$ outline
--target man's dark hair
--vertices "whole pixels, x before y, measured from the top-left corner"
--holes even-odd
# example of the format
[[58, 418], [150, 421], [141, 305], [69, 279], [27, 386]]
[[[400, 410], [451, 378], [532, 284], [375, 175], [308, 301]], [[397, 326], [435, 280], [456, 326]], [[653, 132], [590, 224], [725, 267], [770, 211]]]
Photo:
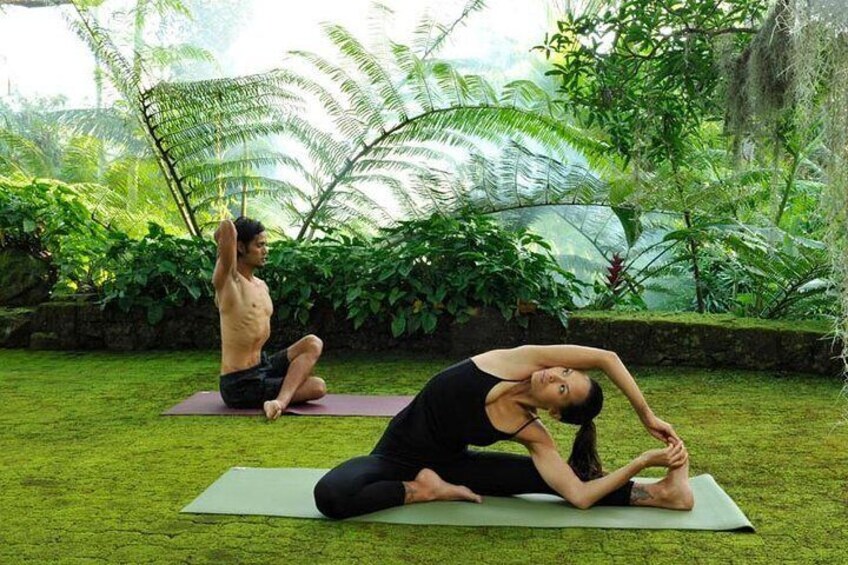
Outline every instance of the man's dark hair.
[[237, 233], [237, 242], [242, 242], [247, 247], [257, 235], [265, 231], [265, 229], [261, 222], [245, 217], [239, 217], [234, 223]]

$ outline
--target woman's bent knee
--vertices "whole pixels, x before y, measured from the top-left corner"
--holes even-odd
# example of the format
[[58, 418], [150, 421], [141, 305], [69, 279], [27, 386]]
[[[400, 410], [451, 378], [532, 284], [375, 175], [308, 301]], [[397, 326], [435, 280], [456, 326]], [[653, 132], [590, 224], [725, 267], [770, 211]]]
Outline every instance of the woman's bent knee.
[[324, 476], [315, 486], [313, 492], [314, 499], [317, 509], [325, 516], [332, 519], [343, 519], [350, 516], [346, 510], [341, 493], [333, 486], [332, 481], [328, 481]]

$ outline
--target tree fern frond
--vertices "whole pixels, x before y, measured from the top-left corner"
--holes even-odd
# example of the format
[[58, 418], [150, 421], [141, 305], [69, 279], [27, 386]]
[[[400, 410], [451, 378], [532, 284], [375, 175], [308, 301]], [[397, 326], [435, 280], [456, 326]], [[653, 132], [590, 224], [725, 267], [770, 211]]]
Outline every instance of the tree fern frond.
[[362, 159], [357, 161], [350, 171], [352, 175], [372, 173], [414, 173], [423, 174], [431, 170], [428, 166], [414, 161], [385, 159]]
[[102, 140], [91, 136], [76, 136], [69, 141], [62, 157], [61, 171], [59, 177], [66, 182], [73, 184], [79, 184], [97, 179], [100, 175], [100, 165], [106, 151]]
[[312, 53], [300, 51], [291, 51], [290, 54], [304, 60], [333, 81], [350, 100], [352, 109], [357, 117], [373, 129], [379, 130], [384, 128], [384, 122], [378, 102], [345, 70], [331, 63], [324, 58]]
[[413, 198], [409, 189], [407, 182], [403, 182], [394, 176], [383, 175], [378, 178], [373, 180], [380, 183], [382, 187], [387, 188], [398, 201], [402, 209], [406, 214], [420, 217], [422, 213], [417, 201]]
[[500, 98], [492, 85], [482, 77], [478, 75], [466, 75], [464, 78], [469, 93], [473, 100], [478, 104], [493, 106], [498, 106], [501, 102]]
[[416, 56], [409, 47], [392, 42], [391, 47], [397, 65], [406, 75], [404, 81], [411, 91], [414, 99], [420, 106], [421, 110], [425, 112], [434, 110], [436, 102], [433, 92], [428, 79], [428, 66]]
[[211, 182], [219, 177], [263, 167], [274, 166], [285, 166], [302, 174], [306, 174], [306, 170], [298, 160], [290, 156], [278, 153], [251, 154], [248, 156], [218, 161], [204, 162], [181, 168], [182, 179], [191, 179], [196, 182]]
[[5, 147], [6, 151], [1, 152], [9, 157], [9, 163], [16, 162], [16, 168], [21, 171], [25, 171], [29, 175], [33, 176], [52, 177], [53, 170], [48, 157], [35, 142], [17, 133], [0, 128], [0, 148]]
[[396, 143], [392, 140], [388, 140], [382, 144], [374, 147], [369, 151], [369, 155], [381, 159], [407, 159], [443, 162], [455, 164], [455, 160], [450, 153], [438, 148], [425, 145], [413, 145], [401, 143]]
[[335, 225], [342, 226], [354, 220], [365, 221], [373, 228], [392, 220], [391, 217], [383, 207], [356, 190], [342, 190], [338, 193], [341, 197], [331, 200], [324, 211], [327, 216], [323, 218], [323, 222], [329, 224], [328, 218], [333, 218]]
[[425, 59], [436, 53], [446, 42], [451, 33], [460, 25], [465, 25], [465, 20], [475, 12], [483, 10], [486, 7], [485, 0], [470, 0], [466, 2], [461, 13], [454, 21], [447, 25], [443, 25], [425, 21], [419, 27], [419, 29], [426, 29], [427, 32], [423, 39], [419, 39], [421, 58]]
[[108, 34], [99, 24], [91, 12], [74, 4], [79, 20], [70, 24], [72, 28], [97, 56], [99, 61], [107, 68], [111, 81], [121, 94], [128, 100], [136, 99], [141, 88], [138, 76], [133, 70], [131, 65], [114, 44]]
[[434, 171], [429, 171], [416, 176], [411, 181], [409, 190], [419, 198], [423, 203], [422, 207], [429, 213], [439, 212], [445, 214], [449, 214], [464, 207], [468, 203], [465, 198], [467, 192], [458, 191], [452, 186], [447, 175], [438, 173]]
[[283, 123], [285, 134], [301, 143], [315, 163], [318, 170], [327, 177], [332, 177], [344, 164], [350, 152], [348, 147], [336, 140], [328, 133], [321, 130], [300, 118], [292, 116]]
[[400, 95], [390, 74], [373, 55], [363, 48], [360, 42], [341, 26], [335, 25], [325, 26], [325, 32], [330, 40], [335, 44], [343, 56], [352, 61], [370, 80], [373, 86], [377, 88], [381, 98], [381, 102], [390, 110], [396, 112], [398, 120], [402, 122], [408, 119], [405, 101]]
[[[250, 175], [224, 177], [216, 180], [223, 189], [223, 201], [240, 199], [243, 191], [252, 196], [261, 195], [272, 195], [278, 198], [284, 198], [288, 200], [295, 200], [305, 198], [307, 193], [296, 185], [288, 182], [266, 177]], [[196, 200], [196, 211], [222, 200], [221, 196], [216, 194]]]
[[71, 135], [96, 137], [106, 142], [123, 146], [133, 153], [149, 151], [148, 147], [138, 137], [138, 123], [136, 119], [126, 113], [113, 108], [93, 108], [91, 109], [79, 109], [63, 110], [51, 113], [56, 122]]
[[361, 187], [361, 183], [369, 184], [369, 181], [362, 179], [352, 179], [337, 193], [336, 198], [342, 201], [348, 206], [367, 212], [371, 219], [386, 222], [391, 221], [392, 217], [386, 209], [383, 203], [368, 194], [369, 186]]
[[215, 55], [210, 51], [201, 47], [189, 44], [175, 44], [177, 45], [159, 46], [149, 46], [143, 52], [143, 58], [147, 61], [154, 63], [158, 66], [165, 67], [169, 67], [183, 61], [191, 61], [211, 63], [216, 63]]
[[285, 71], [280, 71], [281, 75], [285, 77], [286, 82], [293, 84], [307, 93], [315, 97], [322, 107], [333, 120], [340, 133], [355, 144], [361, 143], [367, 131], [368, 125], [365, 120], [351, 115], [350, 111], [332, 94], [323, 86], [319, 83], [296, 73]]
[[232, 125], [218, 130], [209, 126], [197, 128], [191, 135], [178, 133], [171, 135], [163, 133], [160, 139], [167, 154], [177, 168], [185, 161], [200, 155], [214, 156], [217, 145], [224, 148], [239, 144], [248, 143], [259, 137], [289, 132], [283, 123], [269, 124], [255, 123], [243, 125]]

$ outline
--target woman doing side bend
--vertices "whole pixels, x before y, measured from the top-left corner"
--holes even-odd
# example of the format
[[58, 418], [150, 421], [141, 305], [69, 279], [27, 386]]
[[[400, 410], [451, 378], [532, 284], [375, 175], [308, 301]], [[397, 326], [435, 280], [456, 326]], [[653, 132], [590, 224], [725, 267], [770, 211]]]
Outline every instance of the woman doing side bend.
[[[555, 493], [582, 510], [593, 505], [650, 506], [689, 511], [694, 504], [688, 477], [688, 452], [672, 426], [655, 416], [632, 377], [614, 352], [572, 345], [528, 346], [492, 351], [465, 360], [437, 374], [391, 422], [370, 455], [354, 458], [329, 471], [314, 487], [316, 507], [329, 518], [342, 519], [400, 505], [437, 500], [481, 501], [480, 495], [505, 496], [527, 493]], [[648, 450], [623, 467], [605, 475], [596, 452], [594, 417], [602, 410], [603, 398], [601, 387], [581, 370], [601, 369], [626, 396], [649, 433], [667, 444], [667, 448]], [[568, 463], [561, 458], [549, 433], [536, 414], [539, 409], [546, 410], [557, 420], [580, 426]], [[469, 445], [486, 446], [508, 438], [524, 445], [531, 456], [468, 450]], [[646, 467], [668, 467], [667, 477], [656, 483], [634, 483], [630, 479]]]

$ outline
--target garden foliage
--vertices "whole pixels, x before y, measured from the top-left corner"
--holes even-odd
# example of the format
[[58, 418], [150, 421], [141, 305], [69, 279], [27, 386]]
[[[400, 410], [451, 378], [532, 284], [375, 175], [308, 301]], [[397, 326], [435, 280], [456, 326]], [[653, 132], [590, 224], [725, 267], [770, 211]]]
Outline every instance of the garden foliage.
[[[466, 214], [453, 218], [436, 215], [420, 220], [403, 222], [372, 237], [352, 236], [337, 233], [307, 242], [288, 240], [272, 243], [267, 265], [256, 274], [268, 283], [280, 320], [305, 324], [314, 306], [327, 306], [351, 319], [356, 329], [367, 321], [386, 325], [395, 336], [434, 332], [441, 317], [466, 321], [476, 307], [487, 306], [497, 308], [506, 319], [517, 318], [520, 324], [527, 324], [526, 314], [538, 310], [561, 316], [574, 305], [573, 298], [581, 292], [582, 284], [571, 274], [562, 270], [550, 256], [548, 244], [540, 237], [525, 230], [510, 231], [500, 227], [491, 219], [481, 215]], [[212, 241], [174, 237], [152, 223], [149, 234], [140, 241], [113, 234], [107, 256], [111, 272], [103, 290], [104, 303], [114, 303], [126, 311], [135, 306], [147, 309], [150, 323], [160, 320], [166, 307], [213, 299], [211, 280], [216, 251]]]

